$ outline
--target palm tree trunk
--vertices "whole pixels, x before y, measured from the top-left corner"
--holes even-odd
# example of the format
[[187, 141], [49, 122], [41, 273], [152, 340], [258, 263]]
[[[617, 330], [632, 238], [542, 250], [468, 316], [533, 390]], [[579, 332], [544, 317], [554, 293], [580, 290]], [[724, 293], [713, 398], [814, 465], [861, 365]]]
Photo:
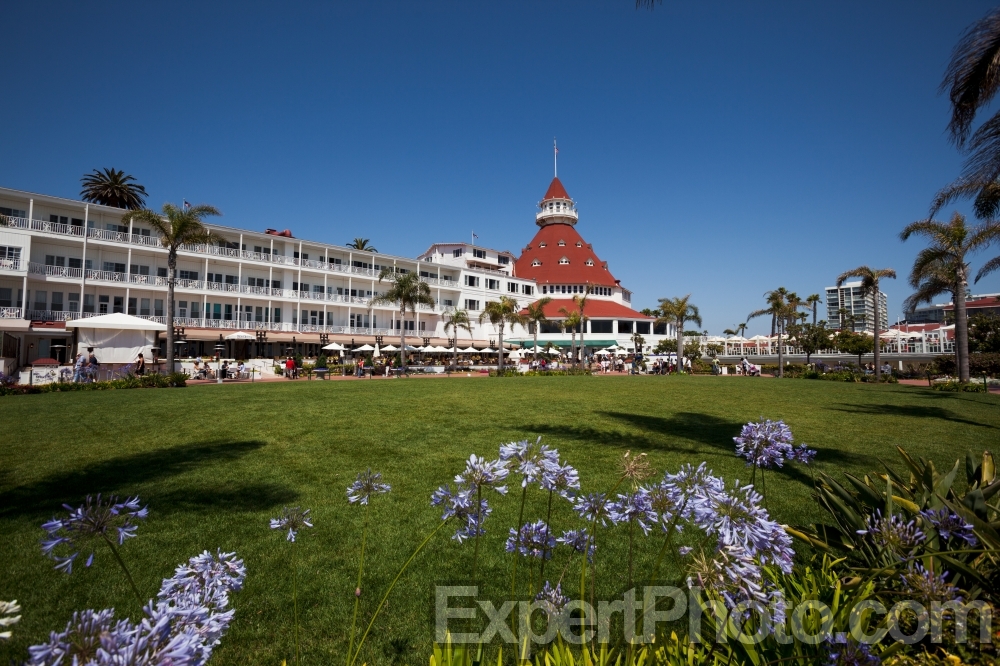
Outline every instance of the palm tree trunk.
[[499, 336], [498, 365], [498, 376], [503, 374], [504, 349], [503, 342], [503, 335], [504, 325], [502, 321], [498, 327]]
[[684, 370], [683, 355], [684, 342], [683, 337], [683, 333], [684, 319], [680, 316], [677, 321], [677, 370], [678, 374], [682, 374]]
[[812, 323], [815, 327], [817, 320], [817, 304], [813, 302]]
[[584, 336], [586, 324], [586, 320], [583, 320], [581, 315], [580, 334], [580, 363], [582, 368], [585, 357], [585, 351]]
[[453, 367], [456, 372], [457, 370], [457, 327], [454, 331], [455, 339], [454, 337], [453, 358]]
[[167, 359], [167, 375], [174, 373], [174, 358], [175, 354], [174, 349], [174, 321], [175, 307], [174, 298], [176, 267], [176, 248], [172, 248], [168, 254], [168, 299], [166, 339], [167, 345], [166, 353]]
[[540, 323], [536, 321], [533, 326], [534, 336], [534, 359], [537, 369], [538, 355], [538, 331]]
[[783, 378], [783, 351], [782, 340], [783, 318], [780, 318], [778, 324], [778, 370], [777, 375], [779, 378]]
[[958, 273], [958, 288], [955, 295], [955, 342], [958, 359], [958, 365], [959, 381], [966, 384], [970, 378], [968, 343], [968, 323], [966, 301], [966, 277], [964, 267]]
[[881, 382], [880, 351], [880, 331], [879, 294], [878, 281], [876, 280], [874, 284], [874, 307], [873, 309], [875, 322], [874, 323], [874, 338], [873, 349], [876, 383]]
[[401, 342], [400, 349], [400, 367], [403, 374], [405, 375], [406, 371], [405, 356], [406, 352], [405, 335], [405, 306], [401, 308], [400, 319]]
[[576, 333], [575, 327], [571, 329], [571, 344], [572, 366], [576, 369], [577, 362]]

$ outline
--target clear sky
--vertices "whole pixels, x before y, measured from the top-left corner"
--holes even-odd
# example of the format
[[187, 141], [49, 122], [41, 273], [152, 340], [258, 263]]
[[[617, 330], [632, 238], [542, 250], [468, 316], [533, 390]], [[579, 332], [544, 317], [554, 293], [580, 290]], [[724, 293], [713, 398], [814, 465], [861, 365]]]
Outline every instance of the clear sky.
[[[635, 308], [655, 306], [657, 298], [691, 294], [712, 334], [735, 325], [763, 304], [762, 292], [782, 285], [805, 296], [832, 284], [838, 273], [862, 264], [895, 268], [904, 278], [921, 241], [899, 242], [898, 231], [926, 213], [932, 194], [958, 174], [961, 159], [944, 135], [949, 104], [936, 92], [951, 50], [965, 27], [990, 9], [988, 2], [666, 2], [653, 11], [637, 10], [629, 0], [528, 0], [521, 2], [458, 2], [8, 3], [3, 11], [0, 185], [77, 199], [82, 174], [99, 167], [124, 168], [148, 188], [150, 206], [186, 200], [217, 205], [227, 225], [249, 229], [290, 228], [297, 237], [343, 244], [356, 236], [369, 237], [382, 252], [414, 257], [435, 241], [468, 240], [474, 228], [482, 245], [519, 252], [535, 233], [534, 208], [552, 178], [552, 138], [560, 140], [560, 177], [580, 207], [579, 231], [634, 295]], [[902, 278], [886, 286], [893, 320], [909, 292]], [[975, 292], [1000, 291], [1000, 275], [977, 284]], [[769, 323], [761, 318], [749, 330], [762, 332]]]

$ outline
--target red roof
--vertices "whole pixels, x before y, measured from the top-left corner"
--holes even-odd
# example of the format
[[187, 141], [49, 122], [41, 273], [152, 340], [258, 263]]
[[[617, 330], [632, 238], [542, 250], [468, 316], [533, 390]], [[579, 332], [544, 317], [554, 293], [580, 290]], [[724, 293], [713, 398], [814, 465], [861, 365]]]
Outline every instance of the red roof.
[[554, 199], [570, 199], [570, 198], [563, 185], [559, 179], [556, 176], [552, 181], [543, 199], [543, 201]]
[[[616, 286], [617, 282], [604, 263], [597, 257], [592, 248], [580, 235], [571, 224], [555, 223], [540, 228], [532, 240], [523, 250], [515, 265], [515, 275], [536, 280], [540, 284], [591, 284], [612, 287]], [[560, 263], [565, 259], [567, 263]]]
[[[618, 318], [641, 319], [653, 319], [653, 318], [631, 309], [614, 301], [597, 299], [590, 297], [585, 304], [584, 314], [589, 318]], [[554, 299], [545, 305], [544, 312], [547, 317], [553, 319], [561, 319], [565, 317], [559, 310], [564, 309], [568, 312], [572, 312], [578, 309], [575, 302], [571, 299]], [[522, 309], [522, 313], [527, 311]]]

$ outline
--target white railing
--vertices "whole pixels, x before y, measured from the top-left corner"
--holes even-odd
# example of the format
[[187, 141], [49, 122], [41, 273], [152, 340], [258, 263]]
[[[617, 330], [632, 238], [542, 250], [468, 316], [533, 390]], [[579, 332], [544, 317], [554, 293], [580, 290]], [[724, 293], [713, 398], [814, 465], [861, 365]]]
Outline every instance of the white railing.
[[147, 274], [129, 274], [128, 281], [133, 284], [158, 285], [158, 280], [157, 276], [151, 276]]
[[74, 311], [62, 311], [40, 310], [29, 310], [27, 319], [34, 321], [68, 321], [78, 317], [78, 313]]
[[29, 230], [62, 235], [84, 236], [84, 227], [81, 225], [74, 225], [61, 223], [49, 222], [38, 219], [30, 220], [26, 218], [5, 216], [0, 225], [12, 228]]
[[18, 307], [0, 307], [0, 319], [20, 319], [22, 315], [22, 309]]
[[127, 232], [114, 231], [103, 229], [91, 228], [88, 232], [88, 237], [99, 240], [122, 243], [128, 243], [130, 236]]
[[94, 280], [108, 282], [126, 282], [128, 278], [127, 274], [109, 271], [86, 269], [86, 278], [89, 280]]
[[24, 270], [24, 262], [20, 259], [8, 259], [0, 259], [0, 270], [15, 271], [20, 271]]
[[53, 277], [74, 278], [80, 279], [83, 274], [83, 269], [79, 268], [71, 268], [59, 266], [53, 266], [40, 264], [33, 262], [29, 262], [28, 269], [30, 273], [44, 275]]

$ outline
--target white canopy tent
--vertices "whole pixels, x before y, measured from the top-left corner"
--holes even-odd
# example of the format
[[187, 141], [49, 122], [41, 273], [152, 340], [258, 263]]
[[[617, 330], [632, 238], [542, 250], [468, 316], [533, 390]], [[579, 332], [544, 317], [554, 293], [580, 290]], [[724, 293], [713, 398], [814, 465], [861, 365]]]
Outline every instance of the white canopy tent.
[[76, 328], [78, 333], [78, 351], [83, 352], [92, 347], [99, 362], [109, 364], [122, 364], [134, 362], [139, 353], [151, 354], [151, 348], [159, 348], [157, 337], [159, 331], [165, 331], [167, 327], [163, 324], [122, 313], [111, 314], [66, 321], [66, 329]]

